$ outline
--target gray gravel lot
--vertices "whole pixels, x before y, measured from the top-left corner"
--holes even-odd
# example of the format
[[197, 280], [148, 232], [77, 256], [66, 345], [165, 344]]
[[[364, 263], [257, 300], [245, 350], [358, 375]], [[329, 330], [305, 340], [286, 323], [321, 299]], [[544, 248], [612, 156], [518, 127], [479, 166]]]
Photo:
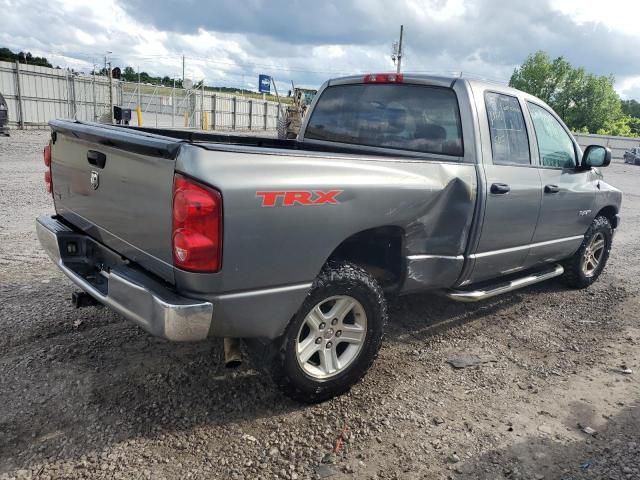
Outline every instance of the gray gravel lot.
[[[640, 168], [616, 162], [604, 172], [607, 180], [625, 191], [622, 228], [616, 235], [610, 262], [600, 281], [585, 291], [573, 291], [554, 281], [473, 305], [458, 304], [430, 295], [413, 295], [392, 301], [390, 327], [379, 358], [363, 382], [346, 395], [317, 406], [301, 406], [281, 396], [268, 379], [245, 366], [231, 373], [222, 367], [221, 341], [184, 345], [157, 340], [105, 308], [72, 309], [68, 300], [74, 288], [38, 248], [33, 226], [34, 216], [53, 211], [51, 200], [44, 191], [41, 151], [49, 133], [41, 131], [12, 132], [11, 138], [0, 138], [0, 359], [0, 479], [16, 478], [293, 479], [315, 478], [414, 479], [426, 478], [511, 479], [640, 479], [640, 302], [638, 296], [640, 213]], [[473, 353], [495, 361], [457, 371], [445, 362], [451, 355]], [[632, 374], [621, 373], [622, 364], [632, 370]]]

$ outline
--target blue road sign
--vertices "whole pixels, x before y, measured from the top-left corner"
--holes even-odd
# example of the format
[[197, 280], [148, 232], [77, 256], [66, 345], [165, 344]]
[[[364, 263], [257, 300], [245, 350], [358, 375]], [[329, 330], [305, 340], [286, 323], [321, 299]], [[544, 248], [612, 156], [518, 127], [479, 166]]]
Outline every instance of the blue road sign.
[[265, 93], [269, 94], [270, 92], [271, 79], [269, 75], [260, 74], [259, 77], [259, 92], [261, 93]]

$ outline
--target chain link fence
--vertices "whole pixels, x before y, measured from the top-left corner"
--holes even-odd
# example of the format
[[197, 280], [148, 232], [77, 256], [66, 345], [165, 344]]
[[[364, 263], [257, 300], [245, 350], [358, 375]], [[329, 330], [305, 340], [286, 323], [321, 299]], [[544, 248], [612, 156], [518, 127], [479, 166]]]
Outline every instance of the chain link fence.
[[186, 89], [110, 80], [105, 76], [80, 75], [64, 70], [0, 61], [0, 92], [7, 102], [10, 127], [27, 128], [45, 128], [50, 120], [57, 118], [67, 118], [96, 122], [111, 123], [113, 106], [132, 109], [132, 116], [130, 124], [148, 127], [202, 129], [210, 130], [275, 131], [279, 115], [285, 111], [277, 102], [268, 101], [212, 91], [206, 88]]
[[108, 78], [99, 76], [79, 76], [65, 70], [0, 61], [0, 92], [7, 102], [8, 109], [9, 125], [21, 128], [42, 128], [47, 126], [48, 121], [55, 118], [72, 118], [88, 121], [98, 121], [103, 118], [109, 119], [111, 108], [111, 100], [118, 101], [118, 90], [117, 85], [110, 86]]
[[[188, 90], [179, 88], [147, 85], [135, 83], [121, 82], [122, 101], [121, 106], [132, 110], [132, 124], [150, 127], [161, 127], [224, 130], [275, 130], [280, 109], [278, 103], [240, 96], [214, 92], [205, 88]], [[135, 111], [138, 106], [140, 110], [140, 123]]]

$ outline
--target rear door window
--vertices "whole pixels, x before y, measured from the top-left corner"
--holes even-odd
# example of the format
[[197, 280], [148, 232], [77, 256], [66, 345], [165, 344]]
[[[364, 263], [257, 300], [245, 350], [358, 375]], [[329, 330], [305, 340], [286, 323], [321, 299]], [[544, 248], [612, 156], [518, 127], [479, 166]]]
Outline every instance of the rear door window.
[[459, 110], [456, 94], [449, 88], [404, 84], [355, 84], [332, 86], [324, 90], [313, 111], [305, 133], [305, 139], [310, 139], [375, 147], [379, 147], [456, 156], [463, 156], [463, 146]]
[[488, 92], [484, 95], [489, 124], [493, 159], [493, 164], [512, 165], [530, 165], [530, 154], [528, 136], [521, 107], [517, 98], [509, 95]]

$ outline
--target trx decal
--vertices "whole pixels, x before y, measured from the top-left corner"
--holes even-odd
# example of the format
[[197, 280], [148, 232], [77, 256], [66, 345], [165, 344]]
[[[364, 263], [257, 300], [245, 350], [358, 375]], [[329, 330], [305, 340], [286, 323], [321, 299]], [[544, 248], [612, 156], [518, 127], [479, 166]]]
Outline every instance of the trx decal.
[[342, 192], [342, 190], [320, 191], [321, 190], [305, 191], [257, 191], [256, 196], [262, 199], [261, 207], [273, 207], [279, 205], [283, 206], [304, 205], [314, 205], [339, 204], [338, 197]]

